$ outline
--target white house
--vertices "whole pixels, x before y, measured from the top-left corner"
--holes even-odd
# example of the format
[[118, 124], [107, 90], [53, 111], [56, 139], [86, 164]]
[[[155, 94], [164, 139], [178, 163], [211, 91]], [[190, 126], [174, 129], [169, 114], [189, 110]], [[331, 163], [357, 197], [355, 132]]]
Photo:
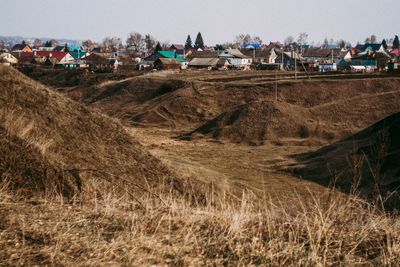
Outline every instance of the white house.
[[237, 49], [226, 49], [221, 53], [219, 54], [219, 58], [228, 60], [230, 65], [237, 68], [244, 69], [250, 69], [250, 66], [252, 62], [251, 58], [243, 54]]
[[1, 54], [0, 55], [0, 62], [5, 65], [13, 65], [18, 63], [18, 59], [11, 54], [9, 53], [3, 53]]

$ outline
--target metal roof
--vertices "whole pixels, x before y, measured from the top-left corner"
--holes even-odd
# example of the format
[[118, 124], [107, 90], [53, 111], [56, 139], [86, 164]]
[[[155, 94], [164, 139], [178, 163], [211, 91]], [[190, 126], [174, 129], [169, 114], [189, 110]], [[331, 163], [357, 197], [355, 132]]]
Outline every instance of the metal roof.
[[175, 58], [180, 62], [185, 62], [185, 60], [182, 56], [178, 54], [173, 51], [158, 51], [158, 52], [162, 57], [167, 58]]

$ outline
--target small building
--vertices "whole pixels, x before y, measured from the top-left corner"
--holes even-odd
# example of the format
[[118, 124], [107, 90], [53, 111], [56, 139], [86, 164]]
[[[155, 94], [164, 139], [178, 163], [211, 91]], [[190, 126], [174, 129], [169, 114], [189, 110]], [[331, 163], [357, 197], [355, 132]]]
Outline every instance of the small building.
[[18, 64], [18, 59], [10, 53], [4, 53], [0, 54], [0, 62], [4, 65], [13, 65]]
[[250, 58], [252, 58], [252, 62], [256, 64], [274, 64], [277, 57], [277, 55], [274, 50], [275, 49], [244, 49], [240, 51], [245, 55]]
[[319, 71], [320, 72], [334, 72], [338, 70], [337, 65], [336, 63], [321, 63], [318, 65]]
[[155, 69], [160, 70], [180, 70], [181, 68], [181, 63], [178, 59], [174, 58], [158, 58], [153, 64]]
[[287, 70], [294, 69], [296, 65], [297, 67], [301, 66], [304, 62], [304, 60], [302, 56], [298, 53], [294, 51], [286, 52], [281, 51], [283, 50], [274, 50], [277, 55], [275, 62], [276, 64], [280, 64], [283, 68]]
[[366, 52], [384, 52], [385, 50], [384, 46], [382, 44], [378, 43], [379, 44], [373, 43], [375, 44], [370, 44], [366, 43], [368, 44], [364, 44], [363, 51]]
[[227, 59], [213, 58], [193, 58], [189, 63], [188, 67], [192, 69], [206, 69], [211, 70], [224, 69], [228, 69], [230, 65], [228, 60]]
[[195, 58], [218, 58], [218, 54], [219, 55], [218, 51], [199, 51], [192, 49], [188, 51], [185, 56], [188, 61], [190, 61]]
[[356, 72], [369, 72], [376, 71], [378, 68], [378, 61], [370, 54], [361, 54], [363, 55], [358, 55], [352, 58], [350, 62], [344, 61], [346, 60], [341, 60], [339, 63], [339, 67], [342, 69], [348, 70]]
[[91, 54], [87, 56], [82, 59], [86, 64], [89, 69], [89, 70], [93, 71], [104, 72], [112, 72], [114, 69], [114, 65], [112, 61], [95, 53], [91, 53]]
[[45, 51], [44, 51], [34, 51], [33, 53], [35, 58], [42, 58], [45, 60], [43, 61], [51, 62], [53, 66], [57, 65], [58, 64], [66, 64], [71, 62], [75, 60], [68, 52]]
[[73, 51], [68, 53], [76, 60], [81, 59], [89, 55], [90, 54], [84, 51]]
[[22, 53], [29, 52], [27, 53], [32, 52], [33, 52], [32, 48], [27, 44], [15, 44], [11, 49], [12, 52], [24, 52]]
[[230, 65], [235, 68], [240, 69], [246, 70], [250, 69], [250, 66], [252, 62], [252, 59], [242, 53], [237, 49], [225, 49], [220, 55], [219, 53], [219, 58], [228, 60]]

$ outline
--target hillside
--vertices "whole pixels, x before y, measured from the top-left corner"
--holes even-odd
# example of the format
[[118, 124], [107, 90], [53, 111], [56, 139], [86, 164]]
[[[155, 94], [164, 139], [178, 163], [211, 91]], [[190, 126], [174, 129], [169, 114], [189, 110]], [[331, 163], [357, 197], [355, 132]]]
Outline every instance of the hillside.
[[[118, 118], [129, 124], [147, 127], [158, 127], [172, 129], [192, 138], [203, 136], [236, 142], [243, 142], [251, 144], [261, 144], [278, 136], [289, 138], [313, 137], [327, 141], [338, 140], [356, 132], [399, 110], [400, 106], [400, 80], [396, 78], [381, 78], [342, 80], [320, 80], [292, 82], [282, 81], [278, 82], [278, 101], [273, 105], [283, 117], [274, 127], [275, 133], [271, 133], [271, 127], [265, 125], [270, 116], [270, 107], [275, 95], [274, 83], [268, 82], [261, 83], [257, 80], [221, 82], [209, 82], [199, 81], [184, 74], [166, 78], [146, 76], [127, 79], [120, 82], [111, 82], [85, 88], [74, 88], [66, 93], [75, 99], [96, 107], [110, 115]], [[292, 119], [296, 119], [291, 131], [285, 132]], [[253, 129], [242, 128], [250, 122]], [[239, 116], [232, 121], [232, 114]], [[266, 103], [264, 108], [261, 103]]]
[[266, 140], [273, 140], [284, 137], [291, 137], [295, 136], [302, 137], [308, 137], [306, 122], [305, 118], [308, 118], [308, 111], [299, 107], [285, 103], [269, 101], [259, 101], [235, 107], [232, 111], [225, 112], [187, 135], [183, 135], [182, 138], [195, 138], [202, 134], [217, 139], [227, 139], [233, 142], [238, 143], [244, 142], [249, 144], [260, 145]]
[[[40, 165], [45, 162], [51, 166], [58, 166], [63, 170], [73, 171], [79, 178], [82, 183], [82, 189], [89, 194], [106, 188], [126, 192], [131, 195], [142, 194], [163, 187], [172, 188], [181, 192], [184, 183], [173, 174], [158, 160], [145, 151], [143, 147], [127, 133], [119, 123], [107, 117], [89, 109], [29, 79], [11, 68], [0, 67], [0, 126], [2, 130], [1, 134], [3, 138], [5, 133], [19, 140], [21, 149], [28, 148], [36, 152], [31, 156], [37, 159], [38, 163], [31, 163]], [[20, 154], [27, 154], [22, 149]], [[40, 151], [41, 157], [37, 156]], [[1, 177], [5, 177], [4, 172]]]
[[336, 180], [336, 185], [346, 191], [349, 191], [352, 183], [356, 180], [359, 185], [359, 189], [368, 195], [377, 183], [384, 194], [386, 192], [398, 191], [400, 186], [400, 113], [395, 113], [356, 134], [330, 145], [324, 147], [314, 152], [297, 155], [296, 158], [299, 162], [299, 165], [290, 167], [290, 170], [306, 179], [309, 179], [324, 185], [327, 185], [334, 180]]
[[67, 197], [71, 197], [80, 191], [81, 187], [81, 181], [80, 177], [70, 170], [66, 170], [54, 163], [50, 163], [46, 157], [35, 147], [27, 143], [23, 140], [15, 136], [8, 134], [4, 128], [0, 126], [0, 183], [15, 193], [15, 196], [22, 197], [31, 197], [38, 193], [50, 194], [54, 192], [58, 192]]

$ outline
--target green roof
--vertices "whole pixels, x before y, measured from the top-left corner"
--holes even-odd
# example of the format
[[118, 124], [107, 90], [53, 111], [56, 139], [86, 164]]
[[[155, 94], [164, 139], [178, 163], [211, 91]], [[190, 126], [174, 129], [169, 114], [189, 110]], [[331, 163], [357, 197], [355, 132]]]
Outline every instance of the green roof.
[[158, 53], [162, 56], [166, 58], [176, 58], [180, 63], [185, 62], [185, 60], [181, 55], [177, 54], [173, 51], [158, 51]]
[[85, 50], [81, 47], [83, 46], [75, 45], [70, 45], [69, 44], [68, 49], [70, 52], [73, 51], [83, 51]]
[[86, 56], [86, 52], [69, 52], [69, 53], [74, 59], [78, 59], [82, 58]]

